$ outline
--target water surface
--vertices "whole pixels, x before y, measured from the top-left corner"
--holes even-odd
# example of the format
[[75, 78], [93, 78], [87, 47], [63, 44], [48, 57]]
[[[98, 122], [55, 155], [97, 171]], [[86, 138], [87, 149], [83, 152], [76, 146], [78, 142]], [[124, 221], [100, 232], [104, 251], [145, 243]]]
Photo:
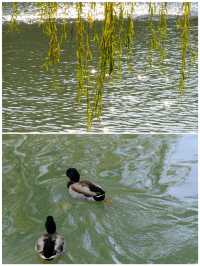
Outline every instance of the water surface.
[[[168, 39], [166, 43], [167, 57], [164, 68], [164, 75], [160, 71], [160, 66], [155, 63], [151, 70], [147, 65], [147, 53], [149, 42], [149, 36], [147, 30], [147, 18], [139, 18], [135, 23], [136, 38], [133, 45], [134, 55], [130, 62], [133, 69], [129, 70], [126, 61], [128, 56], [124, 55], [122, 66], [122, 75], [117, 75], [111, 80], [107, 80], [105, 87], [103, 101], [103, 113], [100, 121], [95, 121], [90, 132], [131, 132], [135, 133], [146, 132], [172, 132], [176, 133], [193, 132], [197, 130], [197, 108], [198, 104], [197, 85], [197, 63], [191, 64], [188, 59], [187, 76], [185, 94], [181, 96], [178, 89], [180, 64], [180, 34], [175, 27], [176, 22], [174, 17], [170, 17], [168, 27]], [[86, 110], [84, 100], [82, 106], [78, 105], [76, 99], [77, 92], [76, 69], [76, 54], [75, 50], [76, 44], [74, 37], [69, 36], [66, 44], [62, 52], [62, 60], [56, 69], [51, 69], [47, 72], [42, 68], [48, 47], [48, 41], [45, 37], [36, 23], [31, 24], [25, 23], [19, 25], [19, 32], [8, 32], [7, 24], [3, 23], [3, 132], [65, 132], [72, 133], [87, 132], [86, 125]], [[191, 23], [190, 39], [191, 47], [197, 50], [198, 34], [197, 20], [194, 16]], [[95, 79], [96, 63], [94, 59], [94, 65], [91, 65], [91, 75]], [[68, 26], [70, 34], [74, 32], [75, 23], [71, 21]], [[98, 22], [97, 27], [101, 27], [103, 22]]]
[[[197, 205], [197, 137], [192, 135], [68, 135], [3, 135], [3, 263], [43, 263], [34, 251], [35, 240], [44, 232], [44, 222], [47, 215], [53, 215], [57, 223], [58, 232], [64, 235], [66, 242], [66, 251], [64, 256], [53, 262], [58, 263], [183, 263], [197, 263], [198, 246], [197, 233], [198, 224]], [[105, 188], [107, 196], [113, 203], [92, 202], [83, 202], [70, 198], [66, 188], [67, 180], [65, 173], [67, 167], [76, 167], [81, 172], [81, 176], [92, 180]]]

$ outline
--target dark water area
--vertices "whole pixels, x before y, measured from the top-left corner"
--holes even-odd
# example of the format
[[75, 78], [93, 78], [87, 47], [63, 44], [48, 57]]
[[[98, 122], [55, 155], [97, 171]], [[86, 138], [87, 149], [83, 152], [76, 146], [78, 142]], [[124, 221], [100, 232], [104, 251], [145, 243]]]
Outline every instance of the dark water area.
[[[3, 135], [3, 263], [43, 263], [34, 250], [35, 241], [44, 231], [44, 222], [47, 215], [53, 215], [57, 223], [57, 231], [65, 236], [66, 250], [64, 255], [51, 263], [171, 263], [178, 264], [197, 263], [198, 255], [198, 222], [197, 169], [197, 135], [167, 135]], [[82, 178], [86, 178], [102, 186], [106, 191], [106, 195], [110, 202], [88, 202], [76, 200], [70, 197], [67, 191], [67, 180], [65, 173], [67, 167], [76, 167], [80, 172]]]
[[[76, 55], [76, 44], [74, 36], [75, 23], [71, 19], [68, 38], [62, 50], [62, 59], [60, 64], [46, 72], [42, 67], [48, 48], [48, 41], [37, 24], [19, 24], [19, 32], [8, 32], [7, 22], [3, 24], [3, 132], [58, 132], [79, 133], [87, 132], [86, 125], [86, 111], [85, 100], [82, 105], [77, 104]], [[147, 53], [149, 42], [146, 17], [137, 20], [135, 24], [136, 38], [133, 45], [134, 55], [129, 64], [134, 68], [130, 71], [127, 62], [127, 54], [123, 57], [121, 78], [117, 73], [112, 80], [108, 78], [105, 86], [103, 100], [103, 113], [100, 121], [95, 121], [90, 132], [104, 133], [111, 132], [130, 132], [134, 133], [153, 132], [164, 133], [193, 132], [197, 130], [197, 108], [198, 104], [197, 83], [197, 63], [192, 64], [188, 61], [187, 76], [185, 94], [181, 95], [178, 89], [180, 64], [180, 35], [175, 26], [175, 19], [170, 17], [168, 27], [168, 36], [166, 44], [167, 57], [164, 67], [165, 73], [161, 74], [159, 65], [154, 64], [152, 68], [147, 67]], [[198, 38], [197, 19], [193, 18], [191, 22], [190, 41], [191, 47], [197, 50]], [[94, 51], [94, 62], [91, 66], [91, 78], [95, 80], [97, 73], [97, 64], [98, 54]], [[102, 28], [102, 22], [97, 22], [97, 29]]]

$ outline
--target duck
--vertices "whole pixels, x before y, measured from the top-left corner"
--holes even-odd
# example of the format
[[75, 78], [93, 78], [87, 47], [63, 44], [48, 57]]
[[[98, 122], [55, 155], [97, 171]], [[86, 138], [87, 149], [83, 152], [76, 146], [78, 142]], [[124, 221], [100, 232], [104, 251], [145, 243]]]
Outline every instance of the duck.
[[105, 192], [102, 188], [102, 187], [89, 181], [85, 180], [80, 181], [80, 175], [76, 168], [70, 168], [66, 170], [66, 175], [70, 180], [67, 184], [68, 189], [69, 193], [73, 198], [85, 200], [94, 201], [103, 201], [105, 198]]
[[37, 241], [35, 247], [35, 249], [38, 254], [42, 259], [50, 261], [64, 253], [64, 237], [56, 233], [56, 224], [53, 217], [51, 216], [47, 216], [45, 224], [45, 227], [47, 232], [42, 235]]

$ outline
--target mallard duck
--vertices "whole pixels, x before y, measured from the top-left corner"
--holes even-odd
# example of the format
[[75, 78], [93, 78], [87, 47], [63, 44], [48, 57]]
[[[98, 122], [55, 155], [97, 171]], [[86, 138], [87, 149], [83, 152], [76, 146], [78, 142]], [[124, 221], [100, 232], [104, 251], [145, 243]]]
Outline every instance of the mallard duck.
[[47, 260], [51, 260], [58, 256], [62, 255], [64, 251], [64, 237], [56, 233], [56, 224], [52, 216], [48, 216], [46, 219], [45, 226], [47, 233], [43, 234], [37, 241], [35, 247], [35, 249], [38, 253], [41, 258]]
[[80, 175], [78, 171], [74, 168], [69, 168], [68, 170], [67, 168], [66, 174], [67, 176], [70, 180], [67, 185], [69, 192], [70, 195], [75, 198], [87, 200], [97, 201], [101, 201], [105, 199], [105, 191], [98, 185], [86, 180], [80, 181]]

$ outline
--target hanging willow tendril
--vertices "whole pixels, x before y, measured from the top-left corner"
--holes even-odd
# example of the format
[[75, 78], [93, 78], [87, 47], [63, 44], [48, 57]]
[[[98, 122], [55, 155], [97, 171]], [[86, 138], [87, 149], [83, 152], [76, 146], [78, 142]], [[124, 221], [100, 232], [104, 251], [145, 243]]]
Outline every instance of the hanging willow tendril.
[[150, 2], [149, 5], [149, 10], [148, 25], [148, 29], [150, 34], [150, 38], [149, 42], [148, 51], [147, 59], [149, 66], [152, 66], [153, 62], [153, 53], [158, 49], [159, 45], [158, 33], [157, 32], [156, 27], [153, 21], [153, 17], [155, 16], [156, 12], [156, 4]]
[[131, 66], [130, 62], [131, 63], [133, 48], [132, 50], [134, 39], [135, 34], [134, 19], [133, 19], [135, 7], [135, 3], [131, 3], [131, 9], [129, 14], [127, 14], [128, 18], [127, 19], [127, 28], [125, 40], [125, 45], [127, 49], [127, 59], [128, 65], [130, 70], [132, 70]]
[[108, 72], [109, 75], [111, 75], [114, 69], [114, 29], [114, 8], [113, 3], [105, 3], [105, 11], [104, 16], [105, 14], [104, 27], [102, 36], [101, 47], [102, 54], [101, 63], [101, 70], [105, 77], [105, 73]]
[[114, 56], [114, 29], [115, 31], [114, 22], [114, 4], [112, 3], [105, 3], [104, 8], [104, 17], [105, 15], [103, 31], [101, 39], [100, 47], [101, 51], [100, 64], [100, 69], [96, 84], [96, 90], [93, 102], [93, 107], [91, 115], [91, 119], [88, 124], [91, 126], [92, 121], [94, 117], [98, 118], [101, 116], [102, 112], [102, 100], [104, 85], [106, 74], [110, 75], [113, 73], [114, 69], [114, 65], [115, 61]]
[[[87, 19], [86, 28], [85, 33], [86, 31], [85, 44], [85, 60], [86, 58], [85, 64], [85, 68], [86, 74], [85, 78], [86, 88], [86, 96], [87, 114], [87, 126], [88, 128], [91, 127], [91, 119], [92, 115], [91, 104], [90, 85], [90, 75], [89, 71], [90, 63], [91, 62], [93, 57], [92, 52], [91, 46], [92, 40], [92, 32], [94, 24], [94, 20], [92, 14], [90, 14]], [[92, 6], [91, 7], [92, 9]]]
[[159, 37], [159, 43], [158, 48], [160, 59], [160, 71], [163, 72], [164, 72], [163, 67], [164, 60], [166, 59], [166, 54], [165, 43], [167, 39], [167, 3], [160, 3], [159, 16], [159, 25], [158, 29]]
[[78, 12], [76, 24], [77, 48], [76, 54], [77, 60], [77, 79], [78, 83], [77, 87], [78, 95], [78, 101], [80, 101], [82, 96], [86, 94], [85, 85], [85, 74], [86, 76], [84, 64], [85, 59], [84, 46], [84, 25], [83, 20], [81, 16], [82, 10], [82, 3], [77, 3], [76, 6], [77, 12]]
[[[63, 20], [61, 32], [61, 37], [60, 39], [61, 47], [67, 39], [67, 29], [68, 31], [67, 26], [67, 20], [66, 18]], [[63, 2], [64, 6], [63, 7], [65, 16], [67, 17], [68, 13], [68, 4], [64, 3]]]
[[[115, 2], [95, 3], [86, 3], [78, 2], [74, 3], [44, 2], [36, 3], [40, 16], [40, 25], [44, 33], [48, 39], [48, 52], [43, 65], [47, 71], [50, 66], [58, 64], [61, 59], [61, 48], [66, 47], [68, 35], [71, 39], [72, 44], [75, 40], [76, 62], [77, 96], [78, 103], [86, 104], [87, 122], [87, 127], [90, 128], [94, 120], [101, 118], [103, 107], [103, 96], [105, 83], [116, 75], [118, 78], [122, 76], [122, 67], [123, 59], [127, 57], [127, 64], [129, 69], [133, 72], [132, 65], [135, 46], [134, 43], [137, 38], [136, 24], [134, 20], [134, 15], [136, 2], [127, 3]], [[158, 4], [150, 2], [148, 6], [147, 30], [149, 35], [149, 39], [147, 45], [147, 62], [150, 67], [159, 63], [159, 71], [164, 72], [164, 65], [167, 54], [165, 45], [168, 38], [168, 5], [165, 1]], [[187, 60], [189, 55], [192, 62], [196, 60], [196, 55], [190, 44], [190, 19], [191, 3], [184, 2], [182, 5], [182, 16], [178, 17], [177, 21], [177, 25], [180, 35], [180, 48], [181, 54], [179, 87], [179, 91], [183, 93], [185, 88]], [[17, 17], [19, 14], [19, 4], [13, 1], [11, 19], [9, 25], [9, 30], [18, 30], [17, 23]], [[99, 7], [103, 7], [103, 23], [101, 23], [95, 18]], [[74, 23], [70, 24], [69, 18], [71, 8], [76, 10], [77, 15]], [[60, 23], [57, 18], [59, 7], [64, 11], [64, 18]], [[158, 21], [155, 21], [155, 15], [159, 15]], [[93, 73], [89, 70], [95, 68]]]
[[181, 43], [181, 59], [180, 70], [179, 87], [180, 93], [183, 93], [185, 89], [186, 72], [186, 68], [187, 52], [188, 52], [190, 47], [189, 42], [189, 35], [190, 23], [190, 19], [191, 3], [183, 3], [182, 5], [183, 15], [179, 18], [177, 22], [177, 26], [180, 31]]
[[40, 19], [42, 27], [44, 33], [48, 36], [49, 42], [48, 54], [43, 65], [43, 66], [47, 71], [50, 65], [56, 64], [60, 62], [60, 44], [58, 35], [58, 31], [56, 19], [58, 7], [58, 3], [38, 3], [39, 8], [40, 12]]
[[155, 3], [149, 3], [149, 14], [148, 25], [148, 29], [150, 33], [150, 37], [148, 53], [147, 60], [150, 66], [152, 66], [154, 57], [153, 54], [158, 55], [159, 62], [155, 62], [155, 60], [154, 59], [154, 64], [159, 64], [161, 72], [165, 72], [163, 70], [163, 64], [166, 57], [165, 40], [166, 42], [167, 36], [167, 3], [160, 3], [159, 8], [159, 23], [157, 27], [155, 21], [153, 21], [154, 17], [156, 14], [156, 8], [157, 8]]
[[15, 2], [13, 2], [12, 5], [12, 9], [11, 18], [9, 24], [9, 31], [13, 32], [14, 31], [19, 31], [18, 25], [17, 22], [17, 17], [19, 13], [18, 6], [19, 5]]
[[116, 49], [116, 55], [117, 61], [118, 73], [120, 77], [122, 74], [122, 59], [123, 49], [124, 31], [124, 4], [122, 3], [120, 3], [118, 7], [119, 12], [119, 16], [118, 17], [116, 16], [117, 21], [116, 22], [116, 47], [118, 47], [118, 49]]

